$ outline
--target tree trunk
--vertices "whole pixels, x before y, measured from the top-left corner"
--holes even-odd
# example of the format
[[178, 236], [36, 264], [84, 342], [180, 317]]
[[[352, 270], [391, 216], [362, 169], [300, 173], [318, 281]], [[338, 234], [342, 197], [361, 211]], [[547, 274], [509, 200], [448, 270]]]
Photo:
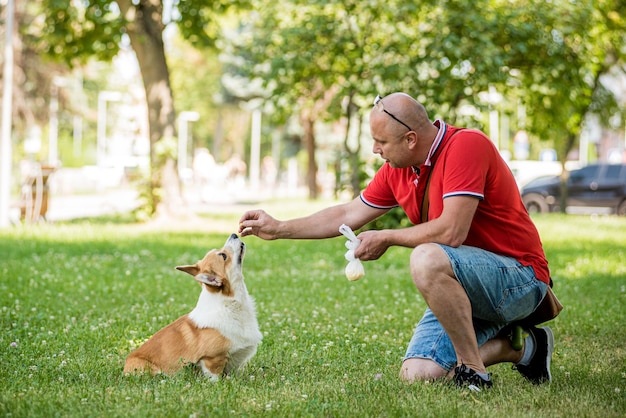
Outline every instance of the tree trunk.
[[348, 103], [346, 109], [346, 119], [347, 117], [346, 131], [344, 139], [344, 147], [349, 163], [348, 168], [350, 171], [350, 183], [353, 198], [359, 197], [360, 192], [360, 162], [361, 140], [363, 116], [360, 114], [357, 115], [357, 143], [354, 150], [349, 146], [351, 123], [354, 115], [358, 110], [353, 102], [354, 92], [349, 97]]
[[562, 168], [562, 172], [560, 178], [561, 181], [559, 187], [560, 194], [559, 195], [559, 211], [565, 214], [567, 209], [568, 191], [567, 186], [567, 182], [569, 178], [569, 173], [566, 169], [566, 165], [567, 157], [569, 153], [572, 149], [575, 143], [576, 139], [575, 135], [569, 134], [563, 146], [563, 152], [561, 160]]
[[307, 97], [314, 97], [314, 100], [303, 100], [299, 118], [304, 131], [304, 138], [308, 156], [307, 183], [309, 190], [309, 199], [314, 200], [318, 198], [319, 194], [319, 186], [317, 182], [317, 175], [318, 167], [316, 161], [316, 146], [314, 126], [316, 121], [329, 105], [336, 93], [337, 88], [326, 88], [319, 83], [315, 87]]
[[116, 0], [127, 22], [126, 28], [132, 47], [136, 54], [144, 86], [148, 111], [150, 155], [149, 205], [152, 213], [160, 217], [180, 216], [186, 213], [183, 203], [175, 160], [176, 138], [175, 112], [169, 74], [163, 41], [162, 4], [161, 0], [141, 0], [137, 2], [130, 0]]
[[316, 147], [315, 140], [314, 125], [315, 121], [309, 117], [302, 117], [302, 124], [304, 131], [304, 138], [308, 156], [307, 181], [309, 192], [309, 199], [314, 200], [318, 198], [317, 169], [318, 169], [315, 156]]

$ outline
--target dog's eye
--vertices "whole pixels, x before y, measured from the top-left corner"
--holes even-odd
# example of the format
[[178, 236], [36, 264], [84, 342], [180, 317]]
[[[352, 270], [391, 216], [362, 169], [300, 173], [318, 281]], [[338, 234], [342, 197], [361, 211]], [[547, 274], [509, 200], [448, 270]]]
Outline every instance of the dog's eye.
[[218, 255], [222, 257], [224, 261], [226, 260], [228, 256], [227, 255], [226, 253], [222, 252], [218, 253]]

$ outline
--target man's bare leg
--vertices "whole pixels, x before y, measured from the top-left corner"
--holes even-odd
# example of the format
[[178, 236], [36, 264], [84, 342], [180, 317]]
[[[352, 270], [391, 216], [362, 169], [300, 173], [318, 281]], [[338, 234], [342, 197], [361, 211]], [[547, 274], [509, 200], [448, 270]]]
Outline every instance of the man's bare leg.
[[[449, 260], [444, 250], [434, 244], [424, 244], [415, 248], [411, 255], [410, 262], [412, 278], [416, 286], [452, 341], [457, 357], [458, 364], [463, 363], [478, 373], [487, 373], [479, 350], [473, 325], [471, 304], [464, 289], [456, 279]], [[425, 370], [415, 370], [412, 375], [419, 376], [430, 374]], [[419, 362], [416, 367], [427, 367]]]
[[497, 336], [493, 339], [488, 341], [483, 345], [479, 349], [483, 362], [486, 367], [496, 364], [505, 362], [518, 363], [522, 358], [524, 353], [524, 349], [517, 351], [513, 349], [510, 340], [507, 336]]
[[[451, 377], [454, 371], [448, 371], [430, 359], [410, 358], [403, 362], [399, 375], [400, 379], [409, 382], [413, 382], [419, 380], [434, 380], [446, 377]], [[482, 345], [479, 350], [482, 360], [486, 367], [495, 364], [506, 362], [516, 363], [520, 361], [523, 355], [524, 350], [517, 351], [512, 348], [509, 338], [504, 336], [499, 336]]]
[[403, 363], [399, 375], [400, 379], [409, 382], [413, 382], [419, 380], [434, 380], [449, 376], [449, 371], [443, 368], [433, 361], [428, 359], [416, 358], [408, 358]]

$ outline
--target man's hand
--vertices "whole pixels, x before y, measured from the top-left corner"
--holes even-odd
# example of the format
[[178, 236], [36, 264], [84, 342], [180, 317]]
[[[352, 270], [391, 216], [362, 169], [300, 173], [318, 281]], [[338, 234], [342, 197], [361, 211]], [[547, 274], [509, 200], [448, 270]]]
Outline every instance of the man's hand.
[[253, 210], [247, 212], [240, 218], [238, 232], [243, 237], [253, 235], [265, 240], [274, 240], [278, 238], [278, 229], [280, 222], [262, 210]]
[[354, 256], [362, 261], [375, 260], [382, 256], [390, 246], [385, 239], [385, 231], [383, 230], [377, 231], [372, 230], [361, 232], [357, 237], [361, 242], [355, 251]]

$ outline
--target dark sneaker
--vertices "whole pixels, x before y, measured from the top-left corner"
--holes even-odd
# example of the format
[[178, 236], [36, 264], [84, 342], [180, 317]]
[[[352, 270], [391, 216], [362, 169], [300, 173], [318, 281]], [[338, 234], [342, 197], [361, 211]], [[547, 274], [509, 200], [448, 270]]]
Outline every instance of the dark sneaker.
[[554, 348], [554, 338], [553, 333], [549, 327], [545, 327], [539, 328], [533, 327], [528, 330], [535, 343], [535, 351], [528, 365], [515, 365], [514, 367], [521, 375], [534, 384], [539, 384], [551, 381], [551, 376], [550, 367], [551, 359]]
[[483, 388], [488, 389], [492, 387], [492, 382], [488, 374], [486, 379], [480, 376], [477, 372], [463, 364], [462, 364], [454, 369], [454, 380], [455, 384], [459, 387], [466, 387], [470, 390], [480, 392]]

